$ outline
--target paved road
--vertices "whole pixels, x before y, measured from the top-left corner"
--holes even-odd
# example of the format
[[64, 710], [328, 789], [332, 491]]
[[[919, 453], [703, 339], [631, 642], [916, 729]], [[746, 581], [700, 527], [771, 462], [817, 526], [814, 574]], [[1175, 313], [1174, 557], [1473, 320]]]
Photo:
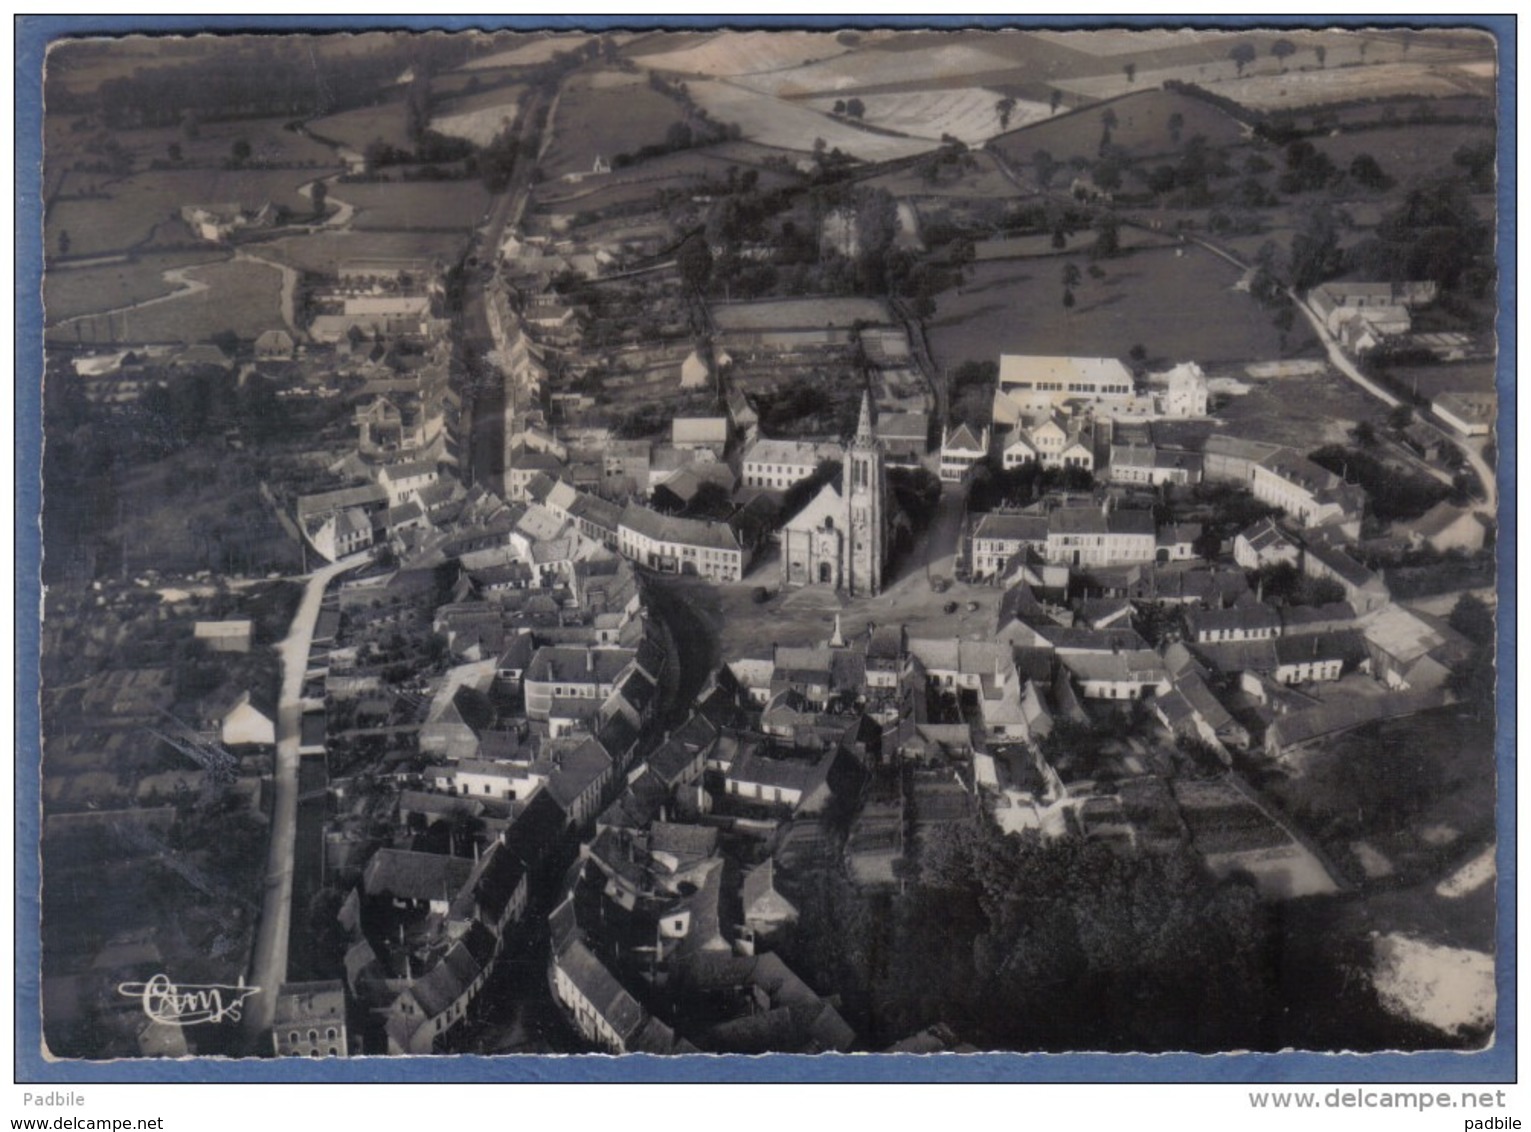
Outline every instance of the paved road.
[[274, 800], [263, 905], [247, 983], [262, 990], [248, 1000], [243, 1022], [249, 1049], [264, 1052], [279, 987], [286, 981], [293, 884], [293, 868], [298, 796], [299, 736], [304, 705], [302, 691], [312, 639], [325, 589], [335, 577], [367, 561], [370, 555], [359, 554], [327, 566], [311, 575], [287, 636], [277, 647], [283, 667], [277, 734]]

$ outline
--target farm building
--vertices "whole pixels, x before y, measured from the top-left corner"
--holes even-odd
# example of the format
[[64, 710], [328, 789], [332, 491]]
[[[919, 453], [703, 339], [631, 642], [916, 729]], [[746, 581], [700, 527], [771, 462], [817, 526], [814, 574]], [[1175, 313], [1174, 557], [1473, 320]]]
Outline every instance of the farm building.
[[253, 623], [249, 618], [214, 621], [197, 621], [194, 626], [194, 639], [202, 641], [210, 651], [246, 653], [250, 651], [253, 637]]
[[220, 736], [222, 743], [228, 746], [245, 745], [273, 745], [276, 740], [276, 706], [257, 698], [248, 690], [239, 694], [231, 706], [220, 714]]

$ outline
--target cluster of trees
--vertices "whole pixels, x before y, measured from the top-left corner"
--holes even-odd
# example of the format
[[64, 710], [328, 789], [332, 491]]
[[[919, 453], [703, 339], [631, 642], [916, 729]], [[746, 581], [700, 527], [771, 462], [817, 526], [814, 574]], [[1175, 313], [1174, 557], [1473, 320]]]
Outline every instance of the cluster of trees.
[[1481, 718], [1492, 718], [1495, 706], [1494, 699], [1496, 684], [1496, 621], [1494, 613], [1482, 600], [1471, 594], [1464, 594], [1453, 609], [1448, 622], [1450, 627], [1461, 633], [1473, 646], [1467, 660], [1451, 673], [1450, 688]]
[[788, 960], [816, 984], [841, 994], [850, 1019], [875, 1048], [941, 1022], [980, 1048], [1027, 1050], [1184, 1050], [1269, 1049], [1277, 1045], [1272, 924], [1250, 884], [1215, 882], [1189, 853], [1124, 858], [1096, 842], [1027, 840], [977, 824], [949, 826], [926, 839], [918, 884], [904, 897], [865, 897], [833, 874], [798, 897], [802, 915]]
[[1433, 478], [1405, 472], [1384, 462], [1368, 451], [1337, 445], [1327, 445], [1309, 454], [1315, 463], [1362, 486], [1368, 494], [1370, 511], [1375, 518], [1384, 522], [1418, 517], [1448, 496], [1451, 490]]

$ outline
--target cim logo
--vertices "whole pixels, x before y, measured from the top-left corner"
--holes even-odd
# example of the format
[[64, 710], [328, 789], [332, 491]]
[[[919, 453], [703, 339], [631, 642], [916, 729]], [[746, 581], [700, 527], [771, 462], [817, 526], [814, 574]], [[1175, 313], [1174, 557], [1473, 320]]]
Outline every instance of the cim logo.
[[260, 988], [245, 986], [242, 976], [237, 985], [206, 984], [178, 986], [164, 974], [156, 974], [145, 983], [120, 983], [117, 989], [124, 997], [140, 999], [146, 1017], [156, 1022], [179, 1027], [240, 1020], [244, 1001], [251, 996], [260, 992]]

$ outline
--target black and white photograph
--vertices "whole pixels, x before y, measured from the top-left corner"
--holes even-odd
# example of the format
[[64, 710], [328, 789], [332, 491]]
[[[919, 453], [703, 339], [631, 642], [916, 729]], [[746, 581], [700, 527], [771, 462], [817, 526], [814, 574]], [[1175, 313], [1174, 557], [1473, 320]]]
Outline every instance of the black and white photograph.
[[34, 357], [19, 353], [15, 384], [34, 388], [40, 494], [35, 653], [17, 657], [37, 732], [16, 749], [35, 907], [15, 978], [37, 1010], [18, 1056], [66, 1077], [72, 1066], [324, 1061], [335, 1081], [376, 1060], [593, 1054], [594, 1074], [642, 1055], [818, 1055], [809, 1064], [960, 1067], [979, 1054], [1412, 1054], [1505, 1055], [1503, 843], [1501, 637], [1501, 444], [1499, 396], [1514, 372], [1502, 338], [1502, 39], [1480, 19], [1212, 26], [763, 21], [733, 26], [568, 18], [559, 27], [251, 28], [211, 35], [67, 30], [48, 39], [40, 82], [41, 166], [26, 170], [42, 243]]

